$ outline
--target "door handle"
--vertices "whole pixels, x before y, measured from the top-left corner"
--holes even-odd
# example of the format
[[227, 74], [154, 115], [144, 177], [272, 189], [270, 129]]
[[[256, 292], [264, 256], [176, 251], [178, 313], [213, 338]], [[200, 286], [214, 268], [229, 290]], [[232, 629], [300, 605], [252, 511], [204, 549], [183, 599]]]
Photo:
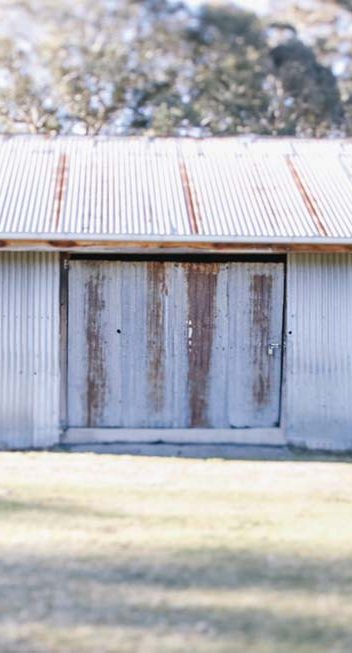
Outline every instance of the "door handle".
[[274, 356], [275, 350], [279, 350], [281, 347], [282, 346], [278, 343], [269, 343], [267, 350], [268, 355], [270, 356]]

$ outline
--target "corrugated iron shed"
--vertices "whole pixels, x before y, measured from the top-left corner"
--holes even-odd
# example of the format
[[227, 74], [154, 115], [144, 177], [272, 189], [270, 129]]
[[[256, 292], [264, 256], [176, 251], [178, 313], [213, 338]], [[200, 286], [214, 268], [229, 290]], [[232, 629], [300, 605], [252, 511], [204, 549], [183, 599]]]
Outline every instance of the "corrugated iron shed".
[[285, 139], [156, 139], [80, 137], [4, 136], [0, 138], [0, 246], [7, 247], [13, 242], [37, 241], [63, 247], [78, 242], [144, 241], [264, 243], [347, 243], [352, 244], [352, 141], [304, 141]]

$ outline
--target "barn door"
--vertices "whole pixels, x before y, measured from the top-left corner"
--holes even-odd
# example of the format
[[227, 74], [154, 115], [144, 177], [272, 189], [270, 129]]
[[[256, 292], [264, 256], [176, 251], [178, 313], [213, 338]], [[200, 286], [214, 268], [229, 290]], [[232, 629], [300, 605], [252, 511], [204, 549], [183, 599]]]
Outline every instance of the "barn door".
[[72, 439], [94, 440], [136, 438], [155, 439], [156, 429], [160, 440], [178, 438], [188, 430], [181, 438], [195, 441], [206, 429], [209, 441], [229, 440], [236, 429], [267, 428], [278, 426], [280, 415], [281, 361], [284, 272], [282, 263], [142, 261], [107, 261], [93, 260], [71, 260], [69, 273], [68, 378], [68, 422]]
[[229, 363], [228, 390], [229, 421], [232, 427], [261, 427], [278, 425], [280, 416], [280, 396], [282, 357], [284, 283], [284, 267], [282, 263], [236, 263], [229, 267], [229, 311], [228, 315], [229, 343], [228, 359]]

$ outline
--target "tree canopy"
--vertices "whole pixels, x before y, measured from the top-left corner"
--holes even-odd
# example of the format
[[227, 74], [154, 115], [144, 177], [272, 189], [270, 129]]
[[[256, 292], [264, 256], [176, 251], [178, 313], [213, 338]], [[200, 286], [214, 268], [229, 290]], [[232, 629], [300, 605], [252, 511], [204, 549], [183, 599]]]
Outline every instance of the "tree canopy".
[[195, 9], [177, 0], [80, 0], [73, 4], [65, 0], [28, 0], [17, 8], [19, 20], [26, 19], [26, 38], [18, 31], [0, 36], [0, 131], [29, 131], [43, 133], [84, 133], [170, 135], [216, 135], [249, 133], [316, 136], [348, 134], [352, 132], [350, 111], [352, 92], [343, 94], [331, 69], [317, 59], [316, 51], [301, 42], [295, 35], [273, 48], [269, 41], [267, 25], [252, 14], [222, 4], [208, 5]]

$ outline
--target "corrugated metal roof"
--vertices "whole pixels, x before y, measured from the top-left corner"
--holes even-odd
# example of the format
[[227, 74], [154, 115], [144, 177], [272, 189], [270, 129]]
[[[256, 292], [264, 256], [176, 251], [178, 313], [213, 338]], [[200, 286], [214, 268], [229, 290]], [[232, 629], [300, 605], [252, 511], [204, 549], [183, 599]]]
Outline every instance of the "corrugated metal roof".
[[199, 241], [208, 239], [244, 242], [320, 242], [352, 240], [352, 141], [306, 141], [283, 139], [158, 139], [73, 137], [3, 136], [0, 140], [0, 230], [2, 239], [21, 239], [146, 240]]

